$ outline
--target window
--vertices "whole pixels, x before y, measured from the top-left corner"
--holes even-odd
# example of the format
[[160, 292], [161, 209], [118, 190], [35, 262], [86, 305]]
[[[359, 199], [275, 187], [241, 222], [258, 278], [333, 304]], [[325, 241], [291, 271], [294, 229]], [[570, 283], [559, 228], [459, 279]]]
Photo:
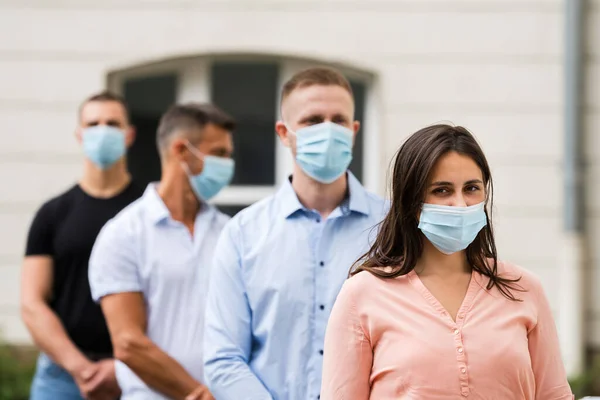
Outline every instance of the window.
[[[279, 115], [279, 95], [284, 82], [295, 73], [309, 65], [293, 61], [236, 57], [192, 58], [184, 60], [173, 60], [114, 73], [109, 76], [109, 84], [112, 89], [123, 94], [130, 107], [131, 118], [137, 132], [136, 142], [128, 152], [128, 164], [134, 178], [143, 184], [160, 179], [160, 165], [155, 140], [159, 119], [163, 112], [173, 103], [192, 101], [200, 102], [211, 101], [236, 118], [238, 126], [234, 134], [236, 169], [232, 184], [219, 193], [212, 201], [225, 213], [233, 215], [249, 205], [275, 192], [277, 187], [291, 174], [293, 163], [291, 153], [278, 140], [274, 127]], [[376, 137], [369, 99], [369, 78], [350, 72], [348, 76], [354, 93], [356, 108], [356, 117], [362, 124], [356, 138], [354, 152], [350, 170], [369, 188], [377, 187], [376, 172], [369, 174], [370, 169], [377, 168], [377, 155], [368, 157], [376, 147], [373, 142]]]
[[177, 74], [168, 74], [149, 77], [135, 78], [126, 81], [123, 88], [123, 95], [129, 107], [131, 123], [136, 128], [137, 136], [127, 155], [128, 167], [132, 175], [137, 182], [144, 186], [153, 181], [159, 180], [161, 175], [161, 167], [156, 144], [156, 133], [162, 113], [176, 101]]
[[365, 117], [366, 87], [364, 83], [351, 79], [350, 81], [355, 101], [355, 119], [361, 122], [361, 127], [356, 136], [353, 152], [353, 158], [349, 168], [359, 181], [363, 182], [364, 178], [363, 176], [364, 160], [363, 154], [364, 152], [364, 133], [366, 122]]
[[235, 152], [236, 170], [232, 185], [275, 185], [275, 151], [274, 128], [276, 121], [278, 78], [278, 67], [276, 63], [266, 64], [256, 64], [225, 62], [216, 62], [212, 64], [211, 77], [212, 86], [211, 95], [211, 100], [232, 115], [236, 120], [238, 125], [235, 133]]

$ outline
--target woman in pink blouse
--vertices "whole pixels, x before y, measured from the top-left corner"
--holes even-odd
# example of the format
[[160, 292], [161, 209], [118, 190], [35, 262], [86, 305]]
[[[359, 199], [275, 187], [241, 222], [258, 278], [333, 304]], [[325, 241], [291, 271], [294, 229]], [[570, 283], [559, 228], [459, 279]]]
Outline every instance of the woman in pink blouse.
[[560, 400], [573, 398], [561, 359], [556, 329], [548, 303], [539, 280], [526, 270], [511, 264], [498, 261], [492, 226], [492, 179], [486, 158], [473, 136], [465, 128], [446, 125], [435, 125], [416, 132], [403, 145], [396, 156], [393, 174], [391, 208], [379, 229], [378, 237], [368, 253], [361, 258], [340, 292], [330, 318], [325, 341], [321, 400], [403, 399], [418, 400], [456, 399], [507, 400]]

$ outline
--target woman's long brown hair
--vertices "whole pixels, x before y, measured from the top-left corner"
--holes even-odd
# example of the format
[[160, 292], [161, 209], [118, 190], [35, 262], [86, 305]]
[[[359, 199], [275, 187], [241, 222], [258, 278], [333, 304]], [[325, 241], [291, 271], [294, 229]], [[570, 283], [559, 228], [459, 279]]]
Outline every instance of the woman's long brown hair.
[[422, 129], [413, 134], [401, 147], [395, 157], [391, 183], [391, 204], [389, 212], [380, 225], [377, 237], [369, 250], [354, 265], [350, 272], [351, 276], [363, 271], [367, 271], [381, 278], [393, 278], [407, 274], [413, 270], [422, 253], [424, 236], [418, 228], [418, 215], [423, 203], [430, 175], [437, 161], [448, 152], [455, 152], [469, 157], [478, 165], [481, 170], [486, 191], [486, 214], [488, 223], [479, 233], [476, 238], [466, 249], [466, 257], [472, 269], [489, 278], [488, 290], [496, 286], [501, 293], [510, 300], [515, 300], [512, 290], [523, 291], [517, 283], [520, 279], [501, 278], [498, 273], [498, 260], [492, 222], [493, 194], [493, 185], [490, 168], [482, 150], [471, 133], [463, 127], [440, 124]]

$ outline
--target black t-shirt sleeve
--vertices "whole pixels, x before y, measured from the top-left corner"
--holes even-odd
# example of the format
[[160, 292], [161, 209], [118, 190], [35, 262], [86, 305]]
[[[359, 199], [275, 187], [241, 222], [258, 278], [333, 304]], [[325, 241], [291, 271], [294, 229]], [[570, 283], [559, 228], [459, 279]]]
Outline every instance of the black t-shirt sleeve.
[[26, 247], [25, 256], [44, 255], [48, 255], [52, 256], [54, 252], [53, 247], [53, 237], [55, 213], [53, 211], [52, 203], [50, 202], [45, 204], [39, 209], [34, 218], [28, 234]]

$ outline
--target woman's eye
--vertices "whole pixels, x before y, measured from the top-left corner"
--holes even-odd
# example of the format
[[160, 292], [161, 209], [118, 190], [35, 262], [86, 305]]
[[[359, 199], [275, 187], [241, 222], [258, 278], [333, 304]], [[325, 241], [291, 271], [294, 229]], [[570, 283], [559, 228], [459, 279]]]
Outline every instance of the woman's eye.
[[434, 190], [433, 193], [438, 194], [444, 194], [449, 192], [447, 188], [438, 188]]
[[468, 186], [466, 189], [466, 191], [473, 192], [480, 190], [481, 189], [477, 186]]

